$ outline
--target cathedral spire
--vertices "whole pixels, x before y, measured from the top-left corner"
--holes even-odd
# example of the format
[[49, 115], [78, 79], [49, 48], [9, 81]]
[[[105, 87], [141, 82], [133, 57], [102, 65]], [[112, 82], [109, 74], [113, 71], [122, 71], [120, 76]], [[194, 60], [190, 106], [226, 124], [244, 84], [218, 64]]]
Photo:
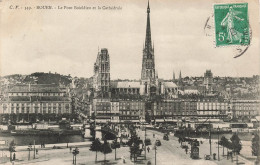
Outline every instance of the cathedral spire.
[[179, 80], [181, 80], [182, 79], [181, 70], [180, 71], [179, 76]]
[[182, 80], [182, 78], [181, 69], [179, 75], [178, 85], [181, 86], [183, 85]]
[[173, 69], [173, 82], [175, 82], [175, 73]]
[[148, 0], [147, 13], [147, 19], [146, 34], [145, 45], [148, 49], [151, 48], [152, 48], [151, 38], [151, 34], [150, 21], [150, 11], [149, 0]]
[[152, 82], [154, 82], [154, 81], [156, 77], [155, 69], [154, 52], [154, 45], [152, 45], [151, 36], [150, 18], [150, 9], [149, 0], [148, 0], [147, 11], [147, 16], [146, 33], [144, 45], [143, 52], [142, 70], [141, 75], [141, 79], [146, 81], [148, 80]]
[[150, 13], [149, 0], [148, 1], [147, 13]]

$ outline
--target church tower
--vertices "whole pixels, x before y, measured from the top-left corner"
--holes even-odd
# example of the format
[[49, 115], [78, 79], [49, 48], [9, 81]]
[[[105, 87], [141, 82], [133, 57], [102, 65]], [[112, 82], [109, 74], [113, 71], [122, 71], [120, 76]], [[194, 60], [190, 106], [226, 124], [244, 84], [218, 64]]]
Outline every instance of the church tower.
[[149, 80], [154, 81], [156, 77], [155, 76], [155, 70], [154, 53], [154, 49], [152, 46], [151, 35], [150, 18], [150, 11], [149, 2], [148, 0], [147, 15], [147, 19], [146, 34], [145, 43], [143, 51], [142, 68], [141, 76], [141, 80]]
[[145, 42], [143, 50], [142, 64], [141, 79], [141, 89], [140, 94], [143, 95], [148, 95], [146, 96], [154, 95], [158, 94], [158, 83], [156, 80], [158, 79], [158, 75], [156, 75], [155, 70], [154, 50], [154, 47], [152, 43], [151, 35], [150, 16], [150, 9], [149, 2], [148, 0], [147, 13], [147, 18], [146, 31]]
[[99, 95], [103, 97], [106, 97], [110, 95], [110, 60], [108, 50], [105, 48], [104, 48], [98, 53], [97, 57], [96, 62], [94, 65], [94, 70], [93, 83], [93, 87], [96, 94], [97, 95]]

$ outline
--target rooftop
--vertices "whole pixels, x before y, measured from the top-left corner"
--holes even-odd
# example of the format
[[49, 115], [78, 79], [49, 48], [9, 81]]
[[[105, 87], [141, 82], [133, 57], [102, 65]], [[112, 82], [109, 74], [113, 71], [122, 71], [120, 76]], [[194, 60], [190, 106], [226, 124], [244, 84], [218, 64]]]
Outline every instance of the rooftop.
[[123, 81], [121, 82], [111, 82], [111, 88], [140, 88], [140, 82], [138, 82], [130, 81], [132, 82], [128, 81]]
[[27, 84], [29, 85], [16, 85], [10, 88], [8, 92], [10, 93], [21, 92], [48, 92], [46, 93], [62, 92], [59, 87], [59, 86], [52, 84], [29, 84], [31, 85]]
[[67, 97], [55, 96], [31, 96], [31, 99], [30, 96], [12, 96], [8, 98], [11, 100], [9, 101], [69, 101], [71, 100]]

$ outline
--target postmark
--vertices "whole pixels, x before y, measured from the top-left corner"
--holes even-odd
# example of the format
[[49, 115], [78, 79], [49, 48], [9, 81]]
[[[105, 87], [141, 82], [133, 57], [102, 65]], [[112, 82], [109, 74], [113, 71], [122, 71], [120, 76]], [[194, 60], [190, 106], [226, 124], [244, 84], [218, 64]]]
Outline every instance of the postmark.
[[240, 45], [245, 46], [250, 45], [250, 30], [248, 16], [248, 4], [246, 3], [236, 3], [234, 4], [214, 4], [214, 14], [215, 36], [215, 43], [217, 47], [222, 46], [236, 45]]

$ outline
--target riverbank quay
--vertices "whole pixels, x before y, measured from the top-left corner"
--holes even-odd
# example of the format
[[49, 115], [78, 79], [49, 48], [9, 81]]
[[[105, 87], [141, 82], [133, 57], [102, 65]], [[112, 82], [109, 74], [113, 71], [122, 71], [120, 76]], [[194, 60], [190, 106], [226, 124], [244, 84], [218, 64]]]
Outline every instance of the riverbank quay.
[[[35, 159], [33, 159], [33, 151], [31, 151], [30, 156], [30, 160], [28, 159], [29, 153], [29, 151], [21, 150], [23, 151], [16, 152], [16, 160], [14, 163], [16, 165], [24, 164], [33, 165], [35, 164], [40, 165], [52, 164], [61, 165], [71, 165], [73, 160], [72, 153], [72, 151], [70, 151], [70, 148], [66, 148], [65, 144], [63, 144], [63, 148], [59, 149], [53, 149], [52, 150], [50, 146], [47, 146], [43, 149], [39, 150], [39, 151], [38, 155], [37, 153]], [[95, 156], [96, 152], [93, 152], [89, 150], [90, 147], [85, 143], [77, 144], [71, 143], [70, 146], [73, 146], [72, 150], [76, 148], [77, 146], [79, 150], [79, 154], [77, 156], [77, 165], [95, 165], [93, 164], [99, 165], [104, 164], [104, 154], [103, 154], [99, 152], [97, 154], [97, 162], [95, 162]], [[127, 146], [125, 147], [121, 146], [121, 147], [117, 149], [117, 158], [115, 161], [115, 150], [112, 150], [112, 153], [106, 154], [106, 164], [113, 164], [124, 165], [122, 164], [134, 165], [134, 164], [130, 159], [129, 147]], [[13, 164], [9, 161], [9, 157], [7, 158], [6, 161], [1, 163], [3, 164], [10, 165]], [[147, 164], [145, 163], [150, 160], [148, 156], [146, 162], [139, 161], [140, 162], [134, 163], [137, 164]]]
[[[71, 148], [75, 147], [73, 148], [78, 147], [84, 147], [89, 146], [91, 145], [91, 141], [86, 141], [88, 142], [83, 142], [69, 143], [65, 143], [49, 144], [45, 144], [43, 149], [42, 147], [41, 149], [41, 145], [36, 145], [35, 144], [35, 148], [39, 150], [39, 149], [42, 150], [49, 150], [54, 148], [52, 147], [68, 148], [73, 147]], [[28, 146], [16, 146], [16, 151], [21, 151], [28, 150]], [[32, 145], [32, 149], [34, 146], [34, 145]]]
[[[56, 151], [70, 150], [70, 146], [72, 150], [73, 149], [76, 147], [81, 148], [85, 147], [89, 147], [91, 145], [91, 141], [87, 141], [88, 142], [65, 143], [51, 144], [45, 144], [44, 147], [40, 145], [33, 145], [31, 146], [30, 157], [31, 157], [30, 159], [33, 159], [34, 155], [34, 146], [35, 148], [35, 155], [36, 159], [40, 159], [39, 158], [40, 153], [45, 152], [57, 150]], [[17, 162], [24, 160], [29, 159], [29, 153], [28, 148], [30, 146], [15, 146], [15, 151], [17, 152], [14, 152], [16, 155]], [[0, 163], [8, 163], [10, 158], [10, 152], [9, 152], [7, 147], [3, 148], [3, 146], [0, 151], [0, 161], [1, 159]]]

